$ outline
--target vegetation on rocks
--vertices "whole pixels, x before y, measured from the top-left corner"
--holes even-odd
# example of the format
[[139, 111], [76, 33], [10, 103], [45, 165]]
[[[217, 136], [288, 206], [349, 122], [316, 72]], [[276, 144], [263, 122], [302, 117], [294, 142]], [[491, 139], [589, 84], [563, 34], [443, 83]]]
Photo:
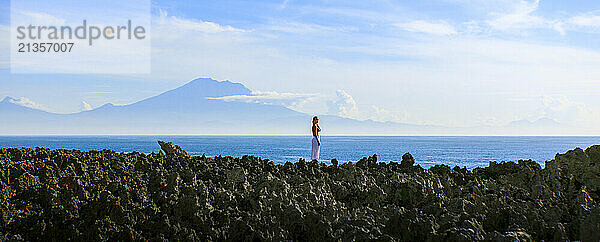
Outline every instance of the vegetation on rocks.
[[331, 165], [301, 160], [295, 163], [275, 164], [270, 161], [248, 155], [240, 158], [191, 156], [174, 144], [159, 142], [164, 154], [119, 153], [110, 150], [92, 151], [15, 148], [0, 149], [1, 240], [44, 240], [163, 240], [316, 240], [320, 241], [373, 239], [434, 241], [443, 240], [533, 240], [557, 241], [568, 240], [599, 241], [600, 234], [600, 146], [572, 150], [546, 162], [544, 170], [535, 161], [491, 162], [488, 167], [469, 170], [439, 164], [427, 170], [417, 165], [410, 154], [405, 154], [401, 162], [378, 162], [376, 155], [351, 163], [333, 161]]

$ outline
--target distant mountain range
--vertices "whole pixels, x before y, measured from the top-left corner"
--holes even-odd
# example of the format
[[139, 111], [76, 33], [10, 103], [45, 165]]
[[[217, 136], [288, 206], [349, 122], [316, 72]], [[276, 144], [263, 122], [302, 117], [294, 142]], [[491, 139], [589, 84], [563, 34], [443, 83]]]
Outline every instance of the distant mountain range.
[[[94, 109], [72, 114], [56, 114], [20, 105], [11, 97], [4, 98], [0, 103], [0, 135], [46, 135], [51, 134], [60, 135], [113, 134], [168, 134], [179, 135], [226, 134], [310, 134], [311, 115], [295, 111], [283, 106], [239, 101], [227, 101], [213, 98], [235, 95], [252, 95], [251, 90], [239, 83], [201, 78], [192, 81], [180, 87], [128, 105], [114, 105], [109, 103]], [[331, 115], [321, 115], [320, 120], [324, 135], [470, 135], [483, 134], [487, 135], [502, 134], [558, 134], [563, 126], [550, 119], [542, 119], [532, 122], [524, 120], [512, 122], [506, 126], [498, 127], [484, 126], [468, 128], [452, 128], [439, 126], [407, 124], [390, 122], [363, 121]]]
[[511, 127], [524, 128], [527, 127], [559, 127], [562, 125], [561, 124], [551, 119], [547, 118], [541, 118], [539, 119], [534, 121], [522, 120], [513, 121], [506, 126]]

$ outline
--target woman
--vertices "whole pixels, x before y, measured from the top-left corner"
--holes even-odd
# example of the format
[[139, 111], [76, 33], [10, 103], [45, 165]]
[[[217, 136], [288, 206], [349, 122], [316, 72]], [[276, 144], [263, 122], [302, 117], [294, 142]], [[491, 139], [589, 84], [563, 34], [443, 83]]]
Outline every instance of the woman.
[[318, 124], [319, 120], [317, 116], [314, 116], [312, 122], [312, 134], [313, 136], [312, 141], [311, 160], [317, 160], [319, 159], [320, 147], [321, 141], [320, 143], [320, 138], [319, 134], [321, 130]]

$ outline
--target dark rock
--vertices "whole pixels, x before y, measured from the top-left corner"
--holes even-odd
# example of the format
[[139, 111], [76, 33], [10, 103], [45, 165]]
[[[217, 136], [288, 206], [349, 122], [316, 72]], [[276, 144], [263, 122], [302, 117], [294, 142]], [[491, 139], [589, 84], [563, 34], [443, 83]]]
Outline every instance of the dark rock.
[[415, 161], [413, 157], [410, 153], [406, 153], [402, 156], [401, 165], [403, 167], [412, 167], [414, 165]]
[[338, 160], [334, 158], [335, 159], [331, 159], [331, 164], [335, 167], [339, 166], [338, 165]]
[[436, 165], [427, 170], [420, 168], [409, 153], [404, 155], [400, 164], [379, 162], [376, 155], [364, 158], [355, 163], [331, 161], [331, 166], [302, 159], [295, 163], [277, 164], [254, 156], [222, 157], [190, 156], [179, 147], [170, 143], [159, 142], [162, 150], [160, 154], [120, 153], [108, 150], [91, 151], [14, 148], [0, 149], [0, 240], [183, 240], [187, 241], [224, 240], [307, 240], [322, 241], [371, 240], [394, 241], [470, 241], [474, 240], [497, 241], [600, 241], [600, 171], [600, 146], [592, 146], [585, 150], [577, 149], [558, 155], [542, 169], [536, 162], [529, 160], [514, 162], [490, 162], [489, 166], [470, 171], [465, 168]]
[[451, 170], [449, 166], [442, 164], [438, 165], [434, 165], [433, 167], [429, 168], [429, 171], [433, 173], [441, 176], [448, 175], [451, 173]]
[[174, 145], [172, 142], [168, 142], [158, 141], [159, 144], [162, 150], [163, 151], [164, 151], [166, 155], [173, 156], [178, 156], [189, 157], [188, 153], [184, 150], [179, 147], [178, 145]]

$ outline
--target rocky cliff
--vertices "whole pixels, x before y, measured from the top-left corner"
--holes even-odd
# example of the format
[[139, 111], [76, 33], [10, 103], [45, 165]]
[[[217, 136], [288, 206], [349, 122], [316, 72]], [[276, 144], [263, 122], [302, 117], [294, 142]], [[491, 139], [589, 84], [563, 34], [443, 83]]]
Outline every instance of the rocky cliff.
[[404, 155], [402, 162], [378, 162], [376, 155], [356, 162], [330, 165], [302, 161], [280, 165], [257, 157], [245, 156], [241, 158], [190, 156], [180, 148], [169, 143], [160, 143], [163, 154], [119, 153], [108, 150], [90, 151], [17, 148], [0, 149], [1, 239], [46, 240], [147, 240], [151, 239], [192, 240], [362, 240], [366, 239], [435, 241], [444, 240], [536, 240], [557, 241], [570, 240], [599, 241], [600, 234], [600, 146], [572, 150], [546, 162], [544, 170], [534, 161], [490, 163], [488, 167], [469, 170], [439, 164], [427, 170], [415, 165], [411, 154]]

